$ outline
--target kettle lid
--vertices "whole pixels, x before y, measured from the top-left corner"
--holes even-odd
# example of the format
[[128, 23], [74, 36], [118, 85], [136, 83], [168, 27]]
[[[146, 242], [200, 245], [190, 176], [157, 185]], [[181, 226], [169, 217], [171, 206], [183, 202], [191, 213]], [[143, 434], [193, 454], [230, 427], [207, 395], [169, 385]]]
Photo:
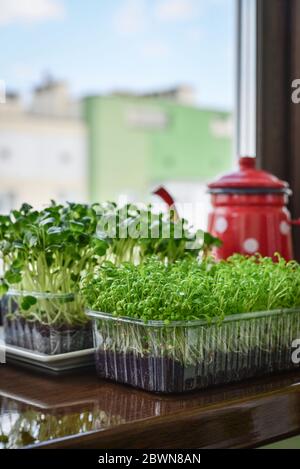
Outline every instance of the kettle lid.
[[268, 189], [282, 192], [289, 188], [288, 183], [281, 180], [275, 176], [265, 171], [256, 169], [255, 165], [256, 163], [256, 158], [250, 157], [241, 157], [239, 160], [239, 169], [236, 171], [223, 176], [219, 179], [213, 182], [208, 185], [209, 189], [263, 189], [267, 191]]

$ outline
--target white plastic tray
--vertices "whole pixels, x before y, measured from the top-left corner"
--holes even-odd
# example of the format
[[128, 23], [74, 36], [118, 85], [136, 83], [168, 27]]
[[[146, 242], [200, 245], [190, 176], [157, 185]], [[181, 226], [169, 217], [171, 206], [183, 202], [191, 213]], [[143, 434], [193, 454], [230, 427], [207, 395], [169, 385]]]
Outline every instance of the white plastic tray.
[[81, 350], [57, 355], [49, 355], [36, 352], [19, 347], [6, 344], [3, 341], [3, 328], [0, 326], [0, 355], [3, 355], [3, 350], [5, 353], [7, 362], [12, 361], [46, 369], [53, 372], [70, 371], [76, 369], [93, 365], [95, 349], [94, 348]]

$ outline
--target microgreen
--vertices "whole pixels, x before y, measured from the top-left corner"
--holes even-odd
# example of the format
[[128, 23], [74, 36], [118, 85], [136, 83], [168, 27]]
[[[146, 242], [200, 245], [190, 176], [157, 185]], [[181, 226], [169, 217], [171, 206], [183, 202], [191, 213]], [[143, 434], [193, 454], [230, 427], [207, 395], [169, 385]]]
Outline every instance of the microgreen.
[[[0, 253], [3, 261], [4, 277], [0, 283], [0, 294], [6, 293], [9, 286], [29, 293], [19, 301], [21, 312], [26, 319], [41, 320], [48, 323], [57, 322], [74, 323], [85, 322], [81, 301], [77, 295], [73, 307], [60, 308], [62, 313], [57, 314], [57, 307], [52, 307], [48, 298], [41, 310], [41, 300], [33, 302], [35, 292], [62, 294], [77, 293], [80, 278], [83, 272], [92, 272], [96, 264], [105, 259], [117, 264], [127, 261], [131, 263], [131, 267], [136, 263], [143, 263], [154, 254], [161, 261], [171, 263], [180, 260], [197, 258], [201, 251], [204, 258], [208, 256], [212, 245], [218, 245], [219, 240], [201, 231], [192, 231], [185, 220], [174, 221], [173, 212], [154, 214], [151, 207], [141, 208], [129, 205], [119, 209], [115, 204], [89, 205], [70, 203], [64, 206], [53, 203], [39, 212], [27, 204], [23, 204], [20, 209], [11, 211], [9, 215], [0, 215]], [[115, 228], [113, 233], [104, 229], [106, 222], [115, 219]], [[98, 228], [101, 221], [103, 229]]]
[[[200, 262], [194, 259], [185, 259], [171, 263], [162, 263], [155, 257], [149, 258], [142, 264], [135, 266], [129, 263], [123, 263], [118, 267], [111, 263], [106, 263], [92, 274], [87, 275], [82, 282], [82, 291], [90, 310], [111, 314], [114, 320], [104, 314], [90, 313], [95, 319], [95, 336], [100, 358], [103, 351], [146, 357], [169, 359], [182, 364], [196, 366], [193, 372], [208, 381], [216, 376], [216, 364], [224, 363], [225, 356], [229, 367], [226, 372], [232, 367], [236, 377], [236, 366], [242, 366], [249, 357], [254, 357], [256, 366], [267, 352], [267, 363], [276, 355], [278, 369], [290, 368], [290, 345], [293, 337], [299, 337], [300, 277], [300, 265], [295, 262], [287, 262], [279, 258], [277, 264], [268, 258], [254, 257], [247, 258], [240, 255], [236, 255], [225, 261], [216, 264], [211, 258]], [[273, 315], [267, 311], [279, 310]], [[123, 316], [130, 320], [119, 321]], [[225, 371], [222, 364], [220, 370]]]
[[125, 262], [119, 267], [107, 262], [93, 274], [87, 275], [82, 283], [82, 291], [90, 309], [110, 313], [117, 317], [122, 316], [141, 319], [145, 321], [158, 320], [168, 323], [174, 321], [190, 321], [202, 319], [209, 321], [213, 318], [220, 320], [229, 315], [278, 309], [300, 307], [300, 265], [295, 262], [286, 262], [280, 258], [275, 262], [268, 258], [256, 257], [246, 257], [237, 254], [226, 261], [214, 263], [210, 260], [200, 262], [192, 259], [177, 261], [172, 264], [164, 264], [154, 257], [137, 266]]
[[[201, 230], [193, 230], [185, 219], [179, 219], [175, 220], [172, 210], [166, 213], [157, 213], [153, 211], [151, 206], [141, 206], [129, 205], [119, 208], [114, 204], [110, 204], [105, 210], [101, 207], [102, 224], [103, 228], [100, 231], [100, 238], [105, 240], [111, 245], [109, 250], [110, 256], [108, 258], [117, 264], [127, 261], [134, 263], [142, 263], [150, 256], [156, 255], [161, 261], [175, 262], [174, 261], [187, 258], [197, 258], [201, 252], [203, 257], [208, 257], [213, 246], [219, 246], [222, 242], [208, 233], [205, 233]], [[111, 228], [107, 230], [107, 225], [113, 220]]]
[[108, 246], [105, 240], [94, 239], [98, 219], [96, 207], [81, 204], [69, 203], [65, 206], [53, 203], [39, 212], [27, 204], [23, 204], [19, 210], [13, 210], [8, 216], [0, 215], [0, 251], [3, 262], [4, 277], [1, 282], [0, 289], [2, 294], [6, 293], [8, 286], [32, 293], [22, 297], [20, 303], [21, 312], [28, 319], [42, 319], [50, 324], [54, 320], [59, 322], [72, 323], [80, 323], [86, 320], [80, 300], [75, 300], [73, 308], [61, 308], [61, 313], [58, 318], [56, 308], [51, 308], [51, 301], [45, 301], [44, 310], [40, 311], [40, 304], [34, 296], [33, 292], [40, 292], [58, 294], [76, 293], [81, 272], [92, 270], [98, 261], [99, 257], [104, 255]]

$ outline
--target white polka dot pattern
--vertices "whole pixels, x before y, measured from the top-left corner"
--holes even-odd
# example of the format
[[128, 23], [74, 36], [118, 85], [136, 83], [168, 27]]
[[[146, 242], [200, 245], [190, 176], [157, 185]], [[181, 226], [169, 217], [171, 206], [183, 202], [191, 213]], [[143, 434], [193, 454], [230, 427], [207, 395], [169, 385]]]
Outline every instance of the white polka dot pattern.
[[227, 222], [226, 218], [222, 217], [218, 217], [215, 222], [215, 229], [217, 233], [223, 233], [227, 230], [228, 226], [228, 222]]
[[286, 236], [287, 235], [289, 234], [291, 230], [291, 226], [285, 221], [282, 221], [280, 224], [280, 230], [281, 234]]
[[254, 238], [249, 238], [245, 240], [243, 244], [243, 247], [246, 252], [250, 254], [253, 254], [257, 252], [259, 248], [259, 242]]

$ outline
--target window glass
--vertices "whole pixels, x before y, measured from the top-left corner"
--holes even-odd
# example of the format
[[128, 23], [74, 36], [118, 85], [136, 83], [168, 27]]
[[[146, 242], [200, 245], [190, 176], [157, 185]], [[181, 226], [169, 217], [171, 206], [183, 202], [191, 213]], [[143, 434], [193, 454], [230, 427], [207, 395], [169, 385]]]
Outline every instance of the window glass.
[[76, 200], [131, 202], [153, 202], [152, 191], [162, 185], [168, 189], [178, 203], [197, 202], [200, 209], [195, 221], [198, 226], [205, 227], [209, 205], [206, 184], [220, 173], [230, 170], [234, 163], [234, 126], [236, 21], [235, 0], [115, 0], [108, 2], [72, 0], [40, 0], [21, 2], [2, 0], [0, 12], [1, 43], [6, 45], [0, 57], [1, 78], [6, 90], [6, 101], [0, 105], [0, 148], [13, 147], [14, 159], [0, 157], [2, 167], [0, 176], [9, 194], [19, 185], [23, 188], [11, 202], [17, 205], [25, 200], [37, 206], [47, 203], [50, 198], [59, 199], [70, 194]]

